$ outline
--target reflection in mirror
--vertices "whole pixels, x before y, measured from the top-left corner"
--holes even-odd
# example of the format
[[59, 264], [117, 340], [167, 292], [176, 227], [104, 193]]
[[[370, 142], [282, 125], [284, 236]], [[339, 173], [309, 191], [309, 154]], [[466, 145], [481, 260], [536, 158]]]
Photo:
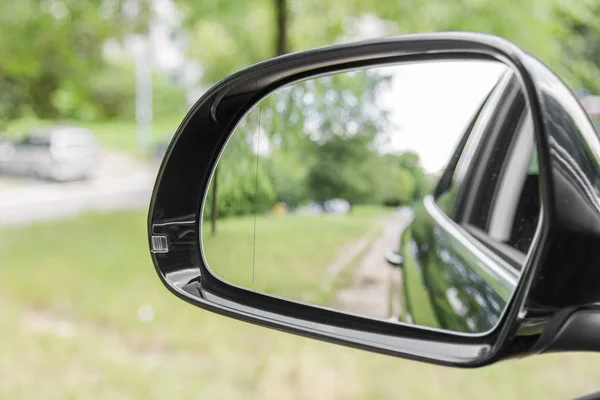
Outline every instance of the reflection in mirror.
[[375, 67], [315, 77], [280, 88], [268, 95], [242, 119], [230, 138], [215, 169], [203, 211], [202, 241], [205, 259], [213, 274], [232, 284], [266, 294], [372, 318], [412, 323], [434, 328], [476, 333], [493, 329], [514, 290], [538, 221], [540, 206], [534, 162], [533, 130], [522, 93], [511, 70], [501, 63], [486, 61], [439, 61]]

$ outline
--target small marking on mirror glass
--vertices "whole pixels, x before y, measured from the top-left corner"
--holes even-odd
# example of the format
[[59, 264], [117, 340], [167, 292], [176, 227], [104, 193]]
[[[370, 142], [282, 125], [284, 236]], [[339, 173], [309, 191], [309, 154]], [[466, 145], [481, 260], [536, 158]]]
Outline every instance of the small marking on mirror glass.
[[152, 252], [155, 253], [166, 253], [170, 250], [168, 250], [168, 246], [167, 237], [165, 236], [152, 236], [151, 238], [152, 248]]
[[258, 129], [256, 134], [257, 138], [256, 143], [256, 161], [255, 184], [254, 218], [253, 225], [254, 223], [253, 232], [253, 236], [252, 275], [252, 282], [254, 285], [255, 279], [255, 260], [256, 232], [257, 209], [258, 187], [258, 169], [259, 165], [260, 145], [261, 126], [262, 118], [262, 107], [263, 106], [259, 105], [259, 114]]

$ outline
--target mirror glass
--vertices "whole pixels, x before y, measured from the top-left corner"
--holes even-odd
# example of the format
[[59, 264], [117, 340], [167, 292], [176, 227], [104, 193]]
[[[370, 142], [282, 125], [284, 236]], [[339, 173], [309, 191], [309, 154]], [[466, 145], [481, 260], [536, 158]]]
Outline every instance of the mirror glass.
[[512, 70], [497, 61], [449, 60], [386, 65], [319, 76], [277, 89], [261, 100], [239, 123], [220, 156], [203, 208], [201, 238], [205, 260], [212, 273], [228, 283], [270, 295], [367, 317], [460, 332], [481, 333], [494, 328], [516, 286], [539, 221], [540, 205], [532, 126], [524, 96]]

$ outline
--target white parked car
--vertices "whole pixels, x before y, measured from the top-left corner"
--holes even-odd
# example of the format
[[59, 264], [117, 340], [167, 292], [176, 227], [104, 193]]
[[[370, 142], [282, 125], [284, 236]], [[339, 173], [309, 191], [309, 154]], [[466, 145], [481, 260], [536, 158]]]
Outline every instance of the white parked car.
[[323, 205], [325, 212], [333, 214], [345, 214], [350, 211], [351, 205], [349, 201], [342, 199], [335, 198], [331, 199], [325, 201]]
[[0, 142], [0, 173], [5, 174], [27, 176], [58, 181], [80, 180], [89, 178], [99, 163], [100, 155], [100, 147], [94, 135], [90, 130], [80, 127], [65, 125], [56, 125], [51, 127], [35, 129], [18, 141], [5, 140]]

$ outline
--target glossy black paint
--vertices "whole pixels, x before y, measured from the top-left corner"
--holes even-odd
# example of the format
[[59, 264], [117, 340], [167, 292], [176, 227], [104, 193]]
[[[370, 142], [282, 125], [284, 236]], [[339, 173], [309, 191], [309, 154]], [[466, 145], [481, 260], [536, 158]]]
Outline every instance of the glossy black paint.
[[[432, 214], [426, 209], [436, 207], [431, 197], [426, 200], [428, 206], [420, 205], [415, 208], [415, 218], [408, 229], [402, 235], [402, 247], [405, 258], [403, 273], [403, 282], [406, 308], [409, 315], [404, 319], [417, 325], [445, 329], [455, 332], [476, 333], [488, 332], [493, 329], [499, 321], [518, 283], [518, 275], [509, 273], [502, 279], [492, 279], [490, 270], [487, 275], [481, 274], [490, 267], [481, 260], [476, 251], [485, 252], [468, 234], [463, 232], [460, 238], [444, 227], [454, 223], [440, 211]], [[450, 292], [454, 301], [448, 297]], [[455, 226], [456, 231], [462, 228]], [[440, 219], [446, 219], [442, 224]]]
[[543, 107], [548, 150], [551, 164], [550, 184], [553, 218], [551, 222], [553, 250], [548, 262], [540, 272], [530, 300], [535, 306], [548, 308], [583, 305], [600, 301], [600, 291], [596, 283], [600, 281], [600, 162], [600, 141], [594, 128], [585, 112], [554, 75], [538, 62], [530, 60], [530, 69], [534, 71]]
[[592, 123], [579, 103], [557, 76], [536, 59], [527, 60], [527, 66], [534, 76], [542, 107], [545, 131], [543, 156], [546, 157], [544, 170], [549, 195], [547, 201], [550, 214], [548, 225], [549, 235], [545, 245], [547, 253], [536, 274], [532, 289], [527, 301], [527, 307], [535, 318], [548, 320], [548, 327], [536, 347], [536, 351], [575, 350], [599, 350], [600, 340], [593, 342], [589, 340], [589, 333], [579, 328], [583, 325], [595, 332], [600, 326], [598, 319], [600, 293], [600, 141]]
[[[500, 319], [517, 285], [522, 261], [512, 264], [505, 258], [498, 258], [491, 248], [484, 247], [479, 239], [484, 231], [473, 225], [472, 220], [460, 212], [473, 202], [467, 201], [482, 190], [478, 190], [477, 179], [484, 180], [487, 188], [480, 188], [493, 193], [502, 171], [492, 171], [489, 166], [493, 163], [500, 166], [510, 151], [498, 142], [510, 143], [514, 139], [518, 124], [526, 109], [521, 97], [519, 85], [510, 71], [503, 75], [475, 115], [445, 172], [435, 191], [435, 199], [429, 195], [420, 205], [415, 207], [415, 218], [403, 234], [401, 244], [406, 261], [403, 270], [403, 294], [407, 314], [400, 317], [404, 321], [418, 325], [446, 329], [454, 332], [481, 333], [491, 331]], [[480, 200], [478, 205], [480, 214], [488, 215], [484, 202]], [[486, 223], [486, 218], [476, 218], [477, 224]], [[481, 232], [478, 236], [473, 236], [475, 228]], [[495, 155], [490, 157], [488, 149], [494, 150]], [[539, 202], [534, 212], [539, 213]]]
[[[546, 327], [559, 327], [572, 312], [559, 309], [564, 304], [579, 305], [585, 296], [553, 296], [546, 282], [559, 286], [558, 277], [571, 267], [570, 263], [559, 263], [548, 257], [575, 257], [563, 252], [568, 247], [556, 247], [557, 239], [549, 240], [550, 235], [575, 231], [586, 237], [593, 237], [594, 230], [575, 217], [576, 212], [556, 211], [554, 207], [567, 194], [589, 207], [591, 217], [597, 217], [597, 193], [589, 194], [588, 186], [557, 182], [560, 177], [571, 177], [555, 155], [562, 130], [552, 133], [548, 116], [558, 117], [560, 113], [538, 99], [549, 94], [543, 88], [545, 80], [554, 85], [562, 85], [533, 59], [511, 43], [489, 35], [466, 33], [413, 34], [389, 39], [329, 47], [280, 57], [255, 65], [230, 76], [213, 87], [196, 103], [179, 128], [162, 163], [154, 190], [148, 219], [149, 243], [153, 235], [166, 236], [169, 252], [151, 254], [156, 270], [166, 287], [183, 300], [211, 311], [249, 322], [328, 341], [402, 357], [448, 365], [475, 367], [491, 363], [503, 358], [539, 351], [539, 338]], [[521, 281], [495, 329], [482, 335], [460, 334], [380, 321], [314, 307], [257, 293], [227, 284], [210, 273], [203, 258], [200, 240], [202, 207], [213, 169], [228, 138], [240, 119], [257, 101], [276, 88], [296, 80], [324, 73], [360, 67], [417, 60], [451, 58], [497, 59], [511, 65], [521, 82], [531, 109], [542, 171], [541, 181], [544, 209], [541, 228], [534, 243], [528, 263], [523, 269]], [[580, 156], [571, 164], [588, 163], [581, 166], [588, 183], [596, 183], [598, 177], [593, 175], [597, 164], [597, 144], [586, 135], [576, 133], [569, 153]], [[596, 273], [592, 266], [581, 261], [574, 270]], [[587, 296], [594, 300], [600, 291], [589, 288]], [[559, 238], [563, 244], [569, 241], [566, 235]], [[570, 282], [574, 282], [576, 274], [572, 273]]]

